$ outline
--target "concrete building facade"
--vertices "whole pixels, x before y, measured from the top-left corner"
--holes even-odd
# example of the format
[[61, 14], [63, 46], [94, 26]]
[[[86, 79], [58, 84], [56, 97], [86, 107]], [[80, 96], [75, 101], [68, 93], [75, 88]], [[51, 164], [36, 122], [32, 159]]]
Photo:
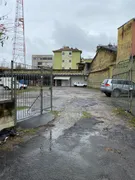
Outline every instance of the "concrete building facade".
[[53, 55], [32, 55], [32, 65], [34, 68], [47, 67], [52, 67], [53, 63]]

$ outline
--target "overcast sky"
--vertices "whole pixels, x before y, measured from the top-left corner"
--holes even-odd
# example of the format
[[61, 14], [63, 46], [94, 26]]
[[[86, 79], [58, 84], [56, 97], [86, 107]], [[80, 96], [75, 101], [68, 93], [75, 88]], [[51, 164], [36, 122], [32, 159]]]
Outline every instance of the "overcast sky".
[[[95, 53], [96, 47], [97, 45], [101, 44], [105, 45], [109, 43], [116, 44], [117, 42], [117, 28], [135, 16], [135, 0], [24, 0], [25, 20], [26, 49], [27, 57], [27, 64], [31, 63], [31, 58], [32, 54], [52, 54], [52, 50], [58, 49], [65, 45], [76, 47], [83, 51], [82, 57], [93, 57]], [[8, 4], [6, 7], [0, 6], [0, 13], [6, 12], [10, 12], [10, 19], [14, 20], [15, 10], [15, 0], [7, 0]], [[7, 58], [10, 62], [12, 51], [12, 43], [11, 39], [6, 43], [4, 48], [0, 48], [0, 56]], [[9, 34], [13, 37], [13, 32]], [[11, 20], [7, 21], [11, 23]]]

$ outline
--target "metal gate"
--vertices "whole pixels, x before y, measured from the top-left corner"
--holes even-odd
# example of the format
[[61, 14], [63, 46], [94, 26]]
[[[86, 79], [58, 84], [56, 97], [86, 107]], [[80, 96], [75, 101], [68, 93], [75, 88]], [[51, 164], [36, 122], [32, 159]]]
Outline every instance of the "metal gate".
[[29, 118], [52, 110], [52, 68], [46, 67], [40, 67], [36, 68], [31, 66], [32, 65], [25, 65], [20, 63], [12, 62], [12, 67], [13, 77], [14, 83], [13, 88], [15, 92], [15, 100], [16, 104], [15, 108], [16, 116], [15, 114], [16, 120], [16, 121], [20, 121]]

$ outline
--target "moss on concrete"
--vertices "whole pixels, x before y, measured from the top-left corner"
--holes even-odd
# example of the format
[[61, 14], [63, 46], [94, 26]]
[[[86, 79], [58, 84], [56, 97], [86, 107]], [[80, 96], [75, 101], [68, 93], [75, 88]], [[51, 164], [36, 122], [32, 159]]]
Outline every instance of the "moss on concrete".
[[92, 116], [89, 112], [85, 111], [83, 111], [82, 114], [82, 118], [91, 118]]
[[58, 117], [60, 112], [58, 111], [52, 111], [52, 113], [55, 117], [56, 119]]

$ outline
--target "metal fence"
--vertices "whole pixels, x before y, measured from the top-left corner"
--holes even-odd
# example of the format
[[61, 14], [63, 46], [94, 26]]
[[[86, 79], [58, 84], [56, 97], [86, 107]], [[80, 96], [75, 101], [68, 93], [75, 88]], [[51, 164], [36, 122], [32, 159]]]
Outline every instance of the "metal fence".
[[1, 71], [0, 76], [0, 100], [14, 99], [15, 103], [15, 120], [18, 121], [25, 120], [23, 119], [29, 118], [36, 115], [45, 113], [46, 112], [52, 110], [52, 68], [43, 67], [37, 68], [33, 67], [30, 65], [26, 65], [12, 61], [11, 64], [11, 68]]
[[16, 93], [15, 91], [16, 97], [15, 96], [16, 102], [16, 119], [19, 121], [23, 119], [31, 117], [40, 114], [42, 114], [49, 110], [49, 111], [52, 110], [52, 69], [50, 68], [44, 67], [36, 68], [29, 65], [26, 65], [18, 63], [13, 63], [13, 76], [14, 76], [16, 80], [15, 85], [16, 83]]
[[112, 102], [115, 106], [123, 109], [130, 112], [135, 115], [135, 63], [134, 59], [130, 59], [125, 61], [124, 61], [120, 63], [114, 68], [113, 75], [112, 85], [113, 89], [112, 98]]
[[10, 100], [12, 99], [14, 94], [13, 89], [13, 85], [14, 81], [13, 74], [11, 66], [11, 65], [10, 63], [10, 67], [0, 67], [0, 101]]

